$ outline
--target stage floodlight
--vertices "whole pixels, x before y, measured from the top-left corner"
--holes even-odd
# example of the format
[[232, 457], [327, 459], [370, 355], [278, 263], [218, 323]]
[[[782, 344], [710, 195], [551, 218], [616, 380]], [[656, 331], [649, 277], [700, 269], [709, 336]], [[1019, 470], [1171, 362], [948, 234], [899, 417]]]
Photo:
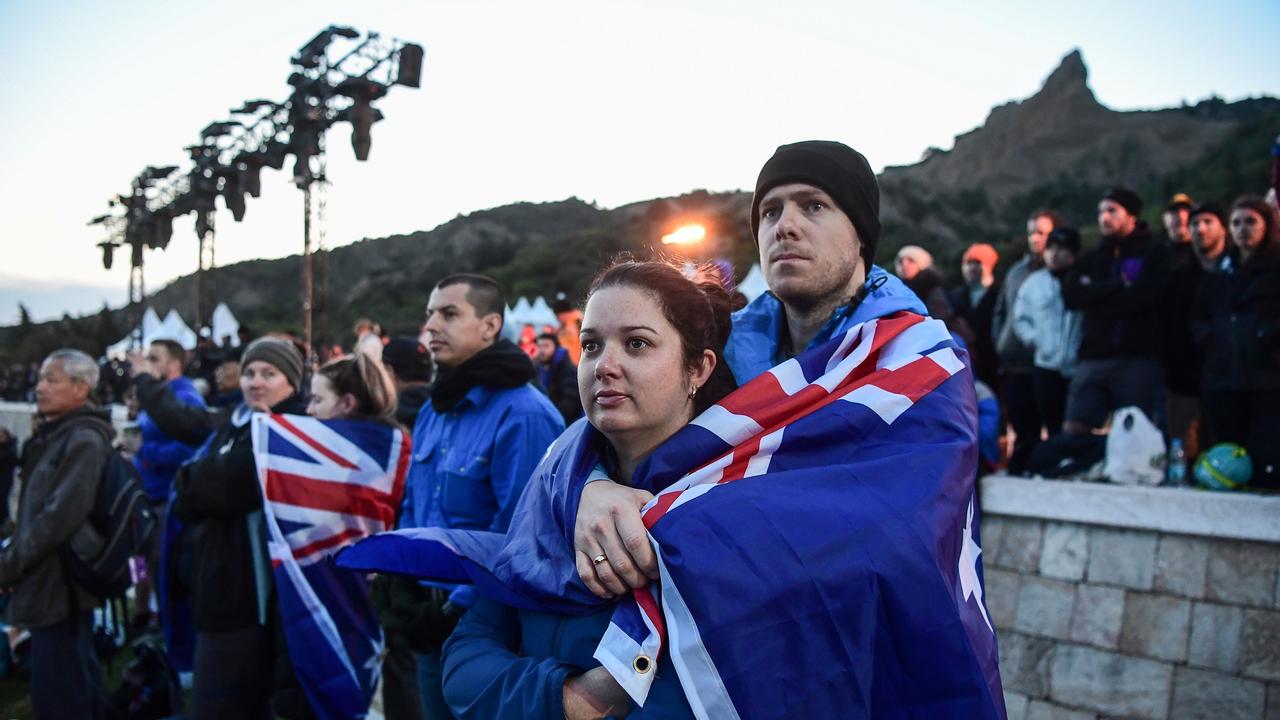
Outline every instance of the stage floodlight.
[[400, 50], [397, 74], [395, 82], [403, 86], [416, 88], [420, 87], [421, 69], [425, 51], [421, 45], [409, 43], [404, 45]]
[[235, 121], [219, 121], [211, 123], [201, 131], [201, 137], [207, 140], [214, 137], [224, 136], [229, 134], [237, 127], [243, 127], [242, 123]]
[[282, 169], [286, 158], [289, 153], [289, 147], [287, 143], [274, 139], [267, 142], [261, 151], [264, 166], [277, 170]]
[[243, 220], [246, 208], [244, 193], [239, 178], [239, 173], [234, 167], [224, 167], [219, 169], [218, 174], [221, 178], [222, 183], [220, 191], [227, 209], [231, 211], [234, 221], [239, 222]]
[[336, 93], [349, 97], [353, 102], [352, 106], [342, 114], [341, 118], [350, 122], [352, 126], [352, 144], [357, 160], [367, 161], [371, 145], [371, 126], [382, 118], [382, 114], [371, 106], [371, 102], [382, 97], [387, 93], [388, 88], [382, 84], [363, 78], [351, 78], [338, 85], [335, 89]]
[[254, 198], [260, 197], [261, 191], [261, 180], [260, 175], [262, 167], [266, 164], [265, 154], [260, 151], [246, 151], [238, 154], [232, 162], [237, 171], [239, 184], [243, 192]]
[[172, 237], [172, 217], [165, 212], [158, 212], [152, 216], [152, 235], [151, 240], [147, 243], [150, 248], [162, 250], [166, 248]]
[[265, 107], [276, 107], [276, 103], [263, 99], [248, 100], [238, 108], [232, 109], [230, 112], [234, 114], [252, 114]]
[[109, 241], [103, 241], [97, 245], [102, 249], [102, 262], [105, 270], [111, 270], [113, 265], [113, 259], [114, 245]]

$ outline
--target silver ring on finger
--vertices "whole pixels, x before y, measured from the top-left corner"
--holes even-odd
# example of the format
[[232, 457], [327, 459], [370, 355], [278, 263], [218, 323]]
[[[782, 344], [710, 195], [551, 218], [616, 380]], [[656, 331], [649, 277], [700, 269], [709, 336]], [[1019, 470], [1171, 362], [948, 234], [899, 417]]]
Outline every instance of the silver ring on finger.
[[606, 554], [600, 554], [591, 559], [594, 566], [598, 566], [607, 560]]

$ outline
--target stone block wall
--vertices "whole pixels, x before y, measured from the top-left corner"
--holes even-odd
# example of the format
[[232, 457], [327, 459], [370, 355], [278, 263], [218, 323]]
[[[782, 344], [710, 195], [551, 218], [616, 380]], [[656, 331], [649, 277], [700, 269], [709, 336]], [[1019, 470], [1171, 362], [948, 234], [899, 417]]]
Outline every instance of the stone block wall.
[[[986, 602], [999, 639], [1002, 677], [1010, 720], [1094, 720], [1102, 718], [1253, 720], [1280, 720], [1280, 543], [1267, 542], [1035, 517], [1023, 507], [1015, 516], [986, 508], [981, 523]], [[1272, 517], [1280, 530], [1280, 514]]]

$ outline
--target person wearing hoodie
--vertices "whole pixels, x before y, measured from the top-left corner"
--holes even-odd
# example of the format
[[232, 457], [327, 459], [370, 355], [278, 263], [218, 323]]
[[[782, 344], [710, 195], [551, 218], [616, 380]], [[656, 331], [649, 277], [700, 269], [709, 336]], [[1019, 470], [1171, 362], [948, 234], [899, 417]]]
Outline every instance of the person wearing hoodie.
[[[191, 621], [195, 630], [192, 707], [192, 718], [247, 718], [308, 717], [312, 714], [295, 679], [279, 670], [281, 653], [286, 653], [269, 572], [261, 490], [253, 452], [250, 420], [254, 412], [305, 414], [307, 406], [300, 393], [303, 379], [303, 359], [297, 348], [287, 340], [266, 336], [249, 344], [242, 357], [241, 387], [245, 400], [176, 477], [172, 513], [183, 525], [182, 551], [176, 568], [191, 603]], [[168, 597], [174, 597], [176, 588], [169, 582]]]
[[1045, 267], [1031, 273], [1022, 284], [1014, 303], [1014, 330], [1023, 344], [1034, 349], [1035, 368], [1033, 377], [1036, 405], [1049, 436], [1055, 435], [1062, 430], [1068, 386], [1075, 369], [1081, 334], [1080, 312], [1066, 310], [1062, 299], [1061, 281], [1074, 264], [1080, 251], [1080, 236], [1074, 228], [1063, 227], [1054, 230], [1046, 240], [1044, 253]]
[[993, 329], [994, 311], [1000, 292], [1000, 284], [995, 280], [994, 271], [1000, 257], [992, 245], [984, 243], [974, 243], [967, 248], [962, 257], [961, 270], [964, 283], [951, 292], [951, 303], [957, 315], [969, 326], [975, 337], [975, 344], [971, 349], [976, 377], [993, 389], [998, 388], [999, 372], [999, 359], [995, 349]]
[[583, 415], [583, 407], [577, 393], [577, 368], [570, 358], [568, 351], [560, 345], [556, 334], [548, 332], [537, 336], [537, 353], [534, 358], [540, 386], [552, 403], [561, 413], [567, 426]]
[[8, 622], [30, 630], [30, 697], [36, 719], [103, 718], [105, 697], [93, 641], [92, 613], [99, 601], [65, 575], [58, 551], [64, 544], [81, 557], [92, 557], [101, 550], [103, 540], [87, 522], [111, 451], [113, 432], [108, 413], [91, 402], [91, 394], [99, 379], [98, 365], [80, 350], [61, 349], [50, 354], [41, 364], [35, 394], [41, 424], [24, 446], [21, 463], [22, 490], [15, 519], [15, 533], [0, 552], [0, 587], [11, 591]]
[[395, 420], [407, 430], [413, 428], [421, 409], [429, 399], [429, 387], [436, 371], [429, 350], [415, 337], [398, 337], [389, 341], [383, 349], [382, 361], [391, 378], [397, 393], [397, 405]]
[[[438, 369], [428, 402], [420, 411], [413, 432], [413, 446], [400, 527], [441, 527], [506, 531], [517, 501], [540, 459], [565, 427], [560, 413], [532, 383], [536, 376], [530, 357], [509, 341], [500, 339], [506, 300], [497, 282], [485, 276], [462, 273], [443, 278], [430, 293], [426, 313], [427, 346]], [[433, 647], [418, 652], [418, 677], [424, 715], [429, 720], [452, 717], [443, 695], [440, 645], [463, 612], [475, 601], [473, 586], [439, 586], [426, 593], [424, 618], [435, 627], [421, 629], [434, 638]]]
[[1055, 228], [1065, 225], [1065, 220], [1056, 210], [1041, 209], [1032, 212], [1027, 221], [1026, 232], [1028, 252], [1007, 270], [993, 311], [992, 332], [1000, 363], [1001, 384], [999, 392], [1005, 411], [1007, 423], [1015, 433], [1014, 446], [1009, 456], [1007, 469], [1012, 474], [1021, 474], [1025, 469], [1032, 449], [1039, 440], [1039, 429], [1044, 425], [1034, 401], [1034, 351], [1021, 343], [1013, 329], [1013, 306], [1019, 289], [1030, 273], [1043, 267], [1043, 252], [1046, 239]]
[[1280, 435], [1280, 226], [1274, 209], [1260, 198], [1245, 196], [1233, 203], [1229, 218], [1233, 251], [1225, 254], [1217, 269], [1205, 275], [1192, 311], [1192, 332], [1205, 353], [1201, 393], [1208, 437], [1205, 447], [1218, 442], [1233, 442], [1246, 448], [1252, 457], [1254, 471], [1251, 487], [1280, 488], [1280, 451], [1275, 439]]
[[1098, 218], [1101, 240], [1097, 248], [1083, 255], [1063, 282], [1063, 295], [1066, 308], [1084, 314], [1078, 366], [1069, 390], [1064, 426], [1067, 432], [1088, 433], [1104, 426], [1113, 410], [1135, 405], [1158, 426], [1163, 418], [1163, 326], [1152, 318], [1159, 317], [1165, 303], [1169, 274], [1167, 246], [1152, 236], [1145, 222], [1138, 220], [1143, 204], [1139, 194], [1124, 186], [1115, 186], [1099, 201]]

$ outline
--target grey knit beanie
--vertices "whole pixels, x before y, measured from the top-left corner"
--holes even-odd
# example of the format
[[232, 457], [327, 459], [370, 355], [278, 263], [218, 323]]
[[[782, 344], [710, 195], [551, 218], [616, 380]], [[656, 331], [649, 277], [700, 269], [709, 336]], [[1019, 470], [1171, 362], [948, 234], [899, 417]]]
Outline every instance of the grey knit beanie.
[[303, 372], [303, 358], [297, 348], [289, 341], [273, 337], [261, 337], [249, 344], [241, 357], [241, 366], [243, 367], [254, 361], [264, 361], [276, 367], [286, 378], [292, 387], [296, 390], [300, 389]]

